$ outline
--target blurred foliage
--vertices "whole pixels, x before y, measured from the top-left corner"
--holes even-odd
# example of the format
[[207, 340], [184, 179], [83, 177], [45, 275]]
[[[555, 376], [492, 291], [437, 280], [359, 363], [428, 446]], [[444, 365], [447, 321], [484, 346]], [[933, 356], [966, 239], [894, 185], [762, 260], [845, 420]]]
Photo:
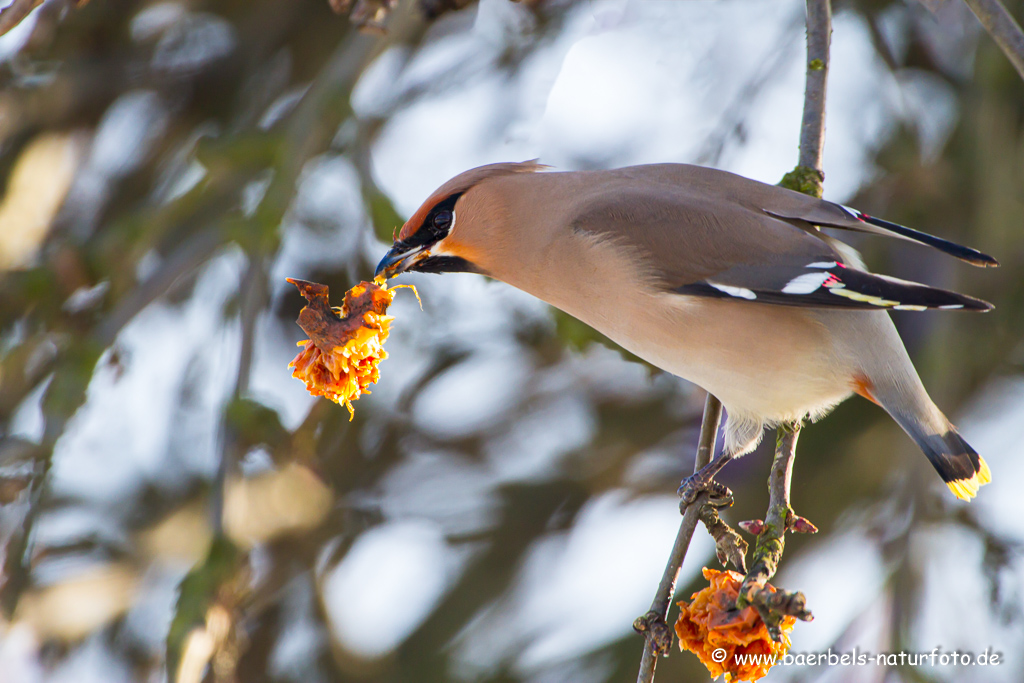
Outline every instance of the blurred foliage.
[[[192, 569], [181, 582], [174, 616], [167, 635], [167, 662], [168, 680], [179, 681], [179, 668], [189, 640], [198, 630], [202, 630], [208, 621], [208, 614], [225, 591], [223, 587], [229, 584], [238, 571], [241, 554], [231, 541], [223, 536], [218, 536], [211, 544], [205, 560]], [[198, 668], [201, 673], [206, 662], [202, 662]], [[203, 659], [208, 660], [212, 654], [212, 649]]]
[[[322, 158], [344, 158], [357, 174], [360, 224], [328, 228], [359, 233], [345, 259], [312, 265], [308, 277], [341, 291], [371, 274], [374, 262], [359, 245], [388, 241], [403, 217], [373, 179], [369, 153], [387, 119], [429, 92], [411, 88], [374, 120], [357, 121], [349, 101], [355, 83], [374, 59], [390, 48], [406, 64], [424, 49], [466, 30], [475, 9], [464, 0], [352, 3], [321, 0], [194, 0], [179, 3], [97, 0], [68, 11], [68, 3], [48, 2], [38, 10], [23, 48], [0, 67], [0, 181], [5, 189], [0, 240], [0, 459], [3, 560], [0, 599], [7, 625], [24, 622], [69, 565], [108, 562], [137, 580], [170, 570], [180, 588], [174, 620], [146, 622], [168, 649], [171, 671], [191, 632], [211, 624], [211, 609], [224, 607], [235, 649], [206, 670], [207, 679], [248, 681], [329, 680], [450, 681], [460, 642], [509, 606], [521, 566], [538, 542], [570, 531], [588, 502], [625, 487], [631, 496], [672, 492], [690, 464], [702, 397], [656, 374], [629, 396], [573, 368], [608, 365], [595, 332], [557, 313], [552, 324], [517, 318], [513, 339], [530, 364], [528, 377], [498, 421], [466, 435], [433, 431], [412, 413], [433, 382], [474, 359], [473, 343], [441, 334], [417, 337], [420, 367], [391, 410], [363, 401], [355, 421], [327, 401], [316, 401], [295, 427], [249, 391], [258, 345], [297, 340], [298, 297], [279, 298], [270, 274], [288, 231], [303, 223], [293, 203], [304, 172]], [[965, 291], [996, 303], [998, 313], [982, 316], [895, 314], [896, 320], [935, 400], [952, 414], [993, 378], [1024, 374], [1024, 86], [994, 45], [970, 30], [956, 56], [936, 52], [931, 17], [922, 5], [884, 0], [849, 0], [838, 7], [864, 18], [879, 59], [895, 74], [924, 71], [952, 88], [958, 112], [952, 134], [938, 154], [926, 154], [912, 125], [897, 126], [872, 154], [878, 172], [850, 203], [866, 211], [981, 248], [1004, 263], [997, 272], [976, 272], [901, 243], [867, 240], [857, 243], [876, 270]], [[533, 446], [515, 431], [553, 404], [553, 376], [596, 417], [590, 436], [542, 474], [498, 481], [483, 504], [440, 515], [445, 545], [466, 562], [413, 633], [379, 659], [359, 656], [334, 633], [323, 583], [330, 570], [388, 517], [382, 494], [418, 454], [444, 452], [463, 475], [483, 468], [494, 449], [529, 451]], [[245, 263], [221, 314], [223, 327], [240, 331], [232, 360], [192, 357], [172, 422], [170, 465], [110, 505], [76, 500], [50, 490], [53, 452], [101, 376], [119, 377], [135, 364], [121, 335], [155, 304], [184, 307], [198, 296], [203, 270], [228, 253]], [[1016, 598], [999, 577], [1020, 551], [969, 513], [957, 513], [934, 499], [934, 474], [893, 424], [867, 402], [849, 401], [824, 423], [803, 432], [793, 505], [827, 533], [853, 514], [864, 521], [884, 550], [894, 628], [890, 651], [910, 642], [922, 590], [915, 566], [914, 530], [939, 522], [956, 524], [983, 539], [993, 604], [1006, 615]], [[137, 681], [158, 679], [162, 653], [132, 622], [123, 583], [91, 629]], [[548, 672], [548, 680], [633, 680], [642, 640], [630, 635]], [[181, 462], [204, 447], [186, 439], [202, 419], [195, 396], [212, 365], [234, 368], [215, 417], [217, 471], [189, 471]], [[496, 68], [512, 72], [558, 31], [573, 2], [521, 2], [531, 20], [509, 39]], [[737, 492], [733, 520], [762, 517], [769, 460], [763, 451], [731, 466], [722, 479]], [[40, 520], [90, 511], [103, 517], [106, 528], [62, 544], [38, 540]], [[38, 627], [48, 668], [67, 660], [85, 636]], [[300, 621], [307, 626], [302, 655], [275, 669], [270, 657]], [[660, 666], [659, 680], [693, 680], [701, 670], [693, 659], [674, 655]], [[523, 681], [512, 653], [500, 654], [478, 680]], [[38, 403], [42, 418], [38, 440], [27, 440], [11, 431], [19, 412]], [[424, 328], [447, 330], [452, 311], [428, 301]], [[446, 505], [471, 498], [466, 480], [457, 478], [436, 495]], [[110, 147], [111, 130], [123, 136], [117, 156], [88, 153]], [[267, 517], [266, 528], [239, 531], [238, 520]], [[459, 82], [459, 72], [439, 75], [437, 88]], [[814, 541], [795, 537], [790, 557]], [[213, 528], [197, 510], [213, 507]], [[905, 40], [890, 40], [894, 24]]]

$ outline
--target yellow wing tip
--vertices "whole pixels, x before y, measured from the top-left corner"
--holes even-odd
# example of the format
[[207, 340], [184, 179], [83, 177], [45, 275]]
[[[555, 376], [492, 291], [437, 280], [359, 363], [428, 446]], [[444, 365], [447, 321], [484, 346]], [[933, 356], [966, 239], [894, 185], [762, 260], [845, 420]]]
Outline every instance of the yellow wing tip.
[[978, 470], [970, 479], [961, 479], [947, 482], [947, 486], [956, 497], [961, 500], [969, 501], [977, 495], [981, 486], [991, 482], [991, 471], [984, 459], [979, 457], [980, 465]]

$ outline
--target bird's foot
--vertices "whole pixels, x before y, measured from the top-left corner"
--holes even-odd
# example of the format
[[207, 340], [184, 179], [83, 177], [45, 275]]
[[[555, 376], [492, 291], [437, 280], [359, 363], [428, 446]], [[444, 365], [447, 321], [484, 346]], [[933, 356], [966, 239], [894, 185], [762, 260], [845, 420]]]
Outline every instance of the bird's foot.
[[694, 502], [701, 493], [705, 492], [709, 494], [709, 503], [716, 507], [726, 507], [731, 506], [733, 499], [732, 491], [726, 486], [714, 480], [712, 473], [706, 473], [702, 470], [683, 480], [677, 492], [681, 500], [679, 505], [684, 508]]
[[666, 622], [663, 616], [654, 611], [650, 611], [643, 616], [636, 619], [633, 624], [634, 630], [644, 635], [648, 645], [655, 655], [666, 656], [670, 653], [673, 637], [673, 630]]

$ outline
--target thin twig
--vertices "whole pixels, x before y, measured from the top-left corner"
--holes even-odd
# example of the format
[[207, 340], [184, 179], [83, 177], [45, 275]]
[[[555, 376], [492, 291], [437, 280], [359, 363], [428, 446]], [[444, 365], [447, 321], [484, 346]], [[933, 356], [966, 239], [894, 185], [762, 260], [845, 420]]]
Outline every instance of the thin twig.
[[[821, 197], [823, 179], [822, 160], [824, 143], [826, 90], [831, 32], [831, 0], [807, 0], [807, 70], [798, 167], [783, 179], [782, 185], [815, 196]], [[685, 511], [671, 556], [654, 601], [648, 613], [634, 622], [634, 628], [645, 634], [645, 647], [637, 682], [653, 683], [658, 654], [666, 654], [671, 644], [671, 632], [666, 622], [670, 600], [681, 565], [700, 514], [708, 500], [708, 494], [704, 491]], [[756, 586], [758, 577], [766, 575], [759, 588], [773, 575], [780, 559], [791, 511], [789, 507], [789, 488], [798, 427], [780, 434], [770, 487], [770, 505], [768, 519], [763, 523], [754, 556], [755, 564], [747, 578]], [[810, 616], [803, 607], [802, 595], [781, 592], [775, 597], [768, 596], [768, 591], [754, 590], [750, 595], [752, 602], [764, 616], [791, 614], [805, 618]], [[721, 413], [721, 404], [710, 393], [707, 399], [695, 472], [710, 461]], [[779, 501], [785, 501], [778, 542], [771, 538]]]
[[44, 0], [14, 0], [12, 3], [0, 11], [0, 36], [4, 35], [21, 23], [35, 8], [42, 4]]
[[112, 311], [98, 324], [93, 333], [96, 343], [105, 348], [113, 344], [121, 330], [141, 311], [158, 298], [168, 293], [179, 279], [195, 271], [203, 265], [217, 249], [227, 242], [228, 236], [217, 224], [205, 227], [182, 243], [170, 254], [153, 274], [133, 288], [131, 292], [120, 299]]
[[[767, 582], [776, 572], [783, 554], [787, 530], [812, 532], [817, 530], [808, 521], [794, 514], [790, 505], [790, 490], [793, 462], [801, 425], [795, 423], [778, 427], [775, 455], [769, 481], [769, 508], [764, 521], [756, 520], [744, 528], [756, 528], [758, 533], [750, 571], [746, 574], [740, 588], [736, 607], [755, 606], [775, 640], [781, 639], [780, 622], [788, 614], [809, 621], [812, 617], [805, 607], [804, 597], [800, 592], [771, 591], [766, 589]], [[798, 166], [783, 178], [782, 186], [821, 198], [824, 175], [822, 162], [825, 131], [825, 106], [831, 32], [831, 0], [807, 0], [807, 64], [804, 107], [801, 128]]]
[[1024, 33], [1014, 18], [998, 0], [964, 0], [965, 2], [1000, 48], [1020, 75], [1024, 80]]
[[15, 612], [21, 596], [31, 583], [33, 548], [36, 536], [35, 525], [43, 512], [53, 460], [54, 445], [65, 430], [67, 423], [85, 400], [88, 383], [100, 354], [92, 345], [84, 343], [64, 353], [43, 398], [44, 420], [43, 437], [33, 456], [33, 472], [30, 479], [26, 514], [20, 526], [8, 542], [0, 573], [0, 607], [4, 616], [10, 619]]
[[28, 502], [26, 512], [19, 529], [15, 530], [4, 549], [4, 557], [0, 567], [0, 611], [6, 619], [11, 619], [23, 592], [31, 582], [31, 551], [34, 527], [40, 515], [45, 489], [44, 485], [48, 478], [52, 462], [52, 444], [35, 447], [34, 466], [28, 485]]
[[765, 60], [737, 93], [717, 123], [715, 128], [706, 138], [696, 157], [695, 164], [714, 166], [719, 164], [726, 145], [732, 139], [737, 139], [742, 142], [744, 126], [750, 115], [750, 110], [759, 106], [758, 96], [777, 81], [772, 78], [784, 73], [784, 69], [797, 45], [795, 34], [801, 23], [798, 15], [794, 13], [791, 23], [782, 31], [782, 44], [778, 46], [770, 58]]
[[[258, 253], [249, 254], [247, 269], [240, 282], [240, 294], [242, 301], [240, 313], [241, 339], [236, 382], [231, 401], [236, 401], [245, 397], [249, 389], [254, 353], [256, 327], [260, 312], [266, 299], [268, 286], [266, 260]], [[224, 509], [228, 479], [239, 458], [242, 454], [238, 452], [238, 436], [234, 426], [229, 423], [227, 407], [221, 421], [221, 437], [220, 460], [213, 485], [211, 497], [211, 519], [216, 535], [223, 533]]]
[[821, 198], [824, 175], [822, 160], [825, 134], [825, 106], [831, 32], [831, 0], [807, 0], [807, 65], [805, 87], [805, 97], [800, 136], [798, 166], [783, 178], [781, 186]]
[[732, 527], [721, 519], [718, 513], [719, 508], [731, 507], [733, 500], [730, 495], [727, 499], [719, 501], [710, 501], [702, 506], [699, 511], [699, 518], [715, 541], [717, 558], [723, 566], [730, 564], [741, 573], [747, 573], [746, 556], [748, 549], [748, 544]]
[[805, 87], [805, 101], [801, 128], [799, 162], [801, 166], [814, 169], [823, 175], [822, 160], [825, 135], [825, 106], [831, 32], [831, 11], [830, 0], [807, 0], [807, 69]]
[[[675, 591], [678, 575], [699, 518], [699, 512], [708, 499], [708, 494], [704, 491], [685, 511], [666, 568], [649, 611], [634, 622], [634, 628], [645, 635], [645, 645], [637, 682], [648, 683], [653, 682], [658, 654], [666, 655], [672, 643], [672, 632], [666, 621], [672, 596]], [[722, 407], [718, 399], [709, 393], [706, 399], [694, 469], [695, 474], [709, 462], [715, 449], [718, 427], [721, 419]]]
[[758, 535], [751, 566], [740, 587], [736, 607], [741, 609], [748, 604], [754, 605], [765, 623], [773, 639], [781, 639], [780, 625], [784, 616], [793, 616], [805, 620], [812, 620], [811, 613], [805, 609], [805, 599], [802, 593], [765, 590], [766, 585], [776, 572], [784, 551], [786, 533], [793, 528], [798, 517], [794, 514], [790, 505], [790, 495], [793, 464], [800, 428], [798, 424], [780, 426], [777, 433], [776, 450], [769, 481], [770, 502], [768, 512]]

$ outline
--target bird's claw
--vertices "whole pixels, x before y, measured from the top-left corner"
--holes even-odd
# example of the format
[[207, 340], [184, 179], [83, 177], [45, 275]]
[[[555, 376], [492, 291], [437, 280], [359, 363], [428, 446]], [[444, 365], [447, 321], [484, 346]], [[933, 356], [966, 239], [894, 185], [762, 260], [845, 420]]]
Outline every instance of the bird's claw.
[[669, 627], [665, 621], [664, 617], [653, 611], [635, 619], [633, 626], [634, 630], [644, 635], [649, 647], [655, 655], [667, 656], [671, 650], [673, 635], [673, 629]]
[[726, 486], [707, 476], [702, 476], [699, 471], [682, 481], [677, 493], [681, 499], [680, 506], [685, 507], [693, 503], [701, 493], [706, 491], [709, 495], [709, 503], [716, 507], [727, 507], [733, 505], [733, 492]]

